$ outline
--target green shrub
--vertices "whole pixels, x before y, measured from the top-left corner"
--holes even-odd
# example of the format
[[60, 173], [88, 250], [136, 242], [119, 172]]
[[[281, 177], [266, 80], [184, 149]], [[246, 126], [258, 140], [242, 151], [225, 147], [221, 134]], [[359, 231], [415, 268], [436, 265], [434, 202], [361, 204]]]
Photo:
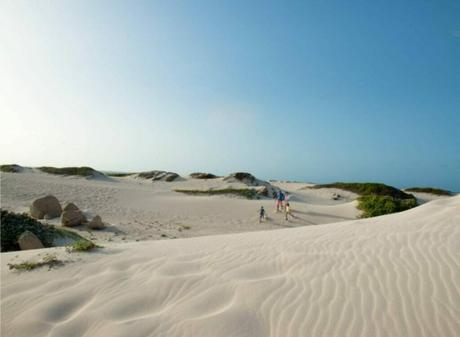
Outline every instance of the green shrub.
[[450, 196], [453, 194], [450, 191], [437, 188], [425, 187], [411, 187], [404, 190], [412, 192], [417, 192], [428, 193], [441, 196]]
[[88, 167], [66, 167], [60, 168], [52, 167], [48, 167], [44, 166], [46, 167], [39, 167], [40, 170], [46, 173], [54, 174], [59, 175], [70, 175], [83, 176], [85, 177], [94, 175], [94, 174], [98, 172], [92, 168]]
[[33, 233], [38, 237], [45, 247], [51, 247], [53, 243], [53, 239], [55, 234], [55, 228], [49, 225], [43, 224], [25, 214], [18, 214], [4, 210], [1, 210], [1, 252], [20, 250], [17, 240], [22, 233], [27, 230]]
[[136, 174], [134, 173], [107, 173], [108, 176], [115, 177], [124, 177]]
[[175, 190], [176, 192], [188, 194], [193, 195], [224, 195], [228, 194], [246, 198], [249, 199], [253, 199], [257, 197], [257, 193], [255, 189], [243, 189], [225, 188], [227, 189], [209, 190], [189, 190], [177, 189]]
[[16, 164], [6, 164], [4, 165], [0, 165], [0, 171], [5, 172], [13, 173], [17, 173], [22, 171], [22, 167]]
[[371, 195], [390, 196], [394, 198], [403, 199], [414, 199], [413, 195], [406, 193], [394, 187], [379, 183], [353, 183], [335, 182], [337, 183], [325, 184], [321, 184], [310, 187], [314, 189], [327, 188], [336, 188], [349, 191], [355, 193], [359, 195]]
[[219, 177], [213, 174], [209, 173], [194, 172], [196, 173], [190, 173], [190, 177], [196, 179], [215, 179]]
[[92, 250], [96, 248], [102, 248], [91, 241], [84, 239], [75, 242], [68, 247], [68, 251], [73, 252], [77, 251], [80, 252], [84, 251], [88, 251]]
[[407, 199], [400, 199], [389, 196], [371, 195], [363, 195], [358, 198], [358, 209], [363, 211], [361, 217], [365, 218], [377, 216], [403, 211], [417, 206], [417, 202], [415, 198]]

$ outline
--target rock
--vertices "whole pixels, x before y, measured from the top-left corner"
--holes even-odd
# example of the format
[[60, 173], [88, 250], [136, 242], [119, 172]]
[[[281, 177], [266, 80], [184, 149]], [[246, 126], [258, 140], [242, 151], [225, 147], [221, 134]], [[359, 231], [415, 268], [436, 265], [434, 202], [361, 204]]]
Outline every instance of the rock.
[[38, 237], [33, 233], [29, 231], [24, 231], [20, 236], [18, 240], [18, 244], [21, 250], [39, 249], [44, 248], [43, 244], [42, 243]]
[[62, 211], [61, 220], [61, 224], [64, 226], [71, 227], [79, 225], [87, 222], [86, 218], [80, 210], [74, 210], [70, 209], [72, 210], [67, 210], [63, 212]]
[[63, 211], [74, 210], [79, 210], [79, 209], [75, 204], [70, 202], [71, 203], [67, 203], [63, 209]]
[[106, 227], [104, 223], [102, 221], [101, 217], [98, 215], [96, 215], [88, 224], [88, 228], [93, 229], [102, 229]]
[[35, 200], [30, 207], [30, 212], [31, 216], [37, 219], [43, 219], [46, 215], [48, 220], [49, 219], [60, 216], [62, 212], [61, 206], [57, 198], [51, 195], [49, 195]]

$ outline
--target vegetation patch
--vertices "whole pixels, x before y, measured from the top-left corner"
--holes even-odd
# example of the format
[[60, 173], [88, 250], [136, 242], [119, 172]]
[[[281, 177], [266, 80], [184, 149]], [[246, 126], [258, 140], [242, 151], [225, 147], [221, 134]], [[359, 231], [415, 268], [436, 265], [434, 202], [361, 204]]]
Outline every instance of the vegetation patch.
[[358, 207], [362, 212], [361, 217], [365, 218], [383, 215], [393, 213], [404, 211], [417, 206], [417, 202], [415, 198], [407, 199], [400, 199], [389, 196], [373, 195], [363, 195], [358, 198]]
[[125, 177], [130, 176], [135, 174], [137, 173], [107, 173], [108, 176], [115, 177]]
[[0, 165], [0, 170], [1, 172], [16, 173], [21, 172], [23, 168], [20, 166], [16, 164], [6, 164], [4, 165]]
[[102, 175], [102, 174], [90, 167], [66, 167], [60, 168], [44, 166], [45, 167], [39, 167], [40, 170], [46, 173], [60, 175], [70, 175], [87, 177], [88, 176], [93, 176], [98, 173]]
[[196, 173], [190, 173], [190, 177], [196, 179], [215, 179], [219, 177], [213, 174], [209, 173], [194, 172]]
[[440, 196], [450, 196], [453, 194], [450, 191], [437, 188], [425, 187], [413, 187], [405, 189], [406, 191], [415, 192], [428, 193]]
[[43, 224], [25, 214], [19, 214], [11, 212], [5, 210], [1, 210], [1, 252], [20, 250], [17, 240], [24, 231], [29, 231], [37, 236], [45, 247], [53, 247], [53, 240], [56, 234], [56, 230], [54, 226]]
[[205, 190], [189, 190], [177, 189], [174, 191], [181, 193], [192, 195], [205, 195], [209, 196], [214, 195], [234, 195], [248, 199], [254, 199], [258, 197], [257, 192], [255, 189], [243, 189], [225, 188], [227, 189]]
[[67, 247], [67, 251], [70, 252], [83, 252], [90, 251], [97, 248], [102, 248], [102, 247], [97, 245], [91, 241], [84, 239], [85, 240], [80, 240], [75, 242], [69, 246]]
[[411, 194], [406, 193], [394, 187], [387, 185], [379, 183], [353, 183], [335, 182], [337, 183], [315, 185], [309, 188], [315, 189], [326, 188], [335, 188], [349, 191], [357, 194], [362, 196], [367, 195], [371, 195], [388, 196], [399, 199], [415, 199], [415, 197]]
[[39, 261], [26, 261], [19, 263], [9, 263], [8, 266], [10, 270], [29, 271], [40, 267], [47, 266], [51, 269], [54, 267], [63, 265], [64, 263], [55, 256], [56, 255], [51, 254], [47, 254]]

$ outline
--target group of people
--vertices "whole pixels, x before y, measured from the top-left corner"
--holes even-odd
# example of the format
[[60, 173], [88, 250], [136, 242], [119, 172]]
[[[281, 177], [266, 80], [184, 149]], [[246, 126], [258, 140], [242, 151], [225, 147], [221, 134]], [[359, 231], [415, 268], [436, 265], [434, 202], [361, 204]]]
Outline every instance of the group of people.
[[[284, 211], [285, 216], [285, 220], [288, 220], [288, 216], [293, 217], [291, 208], [289, 202], [289, 196], [288, 192], [284, 193], [283, 191], [279, 190], [276, 194], [275, 198], [276, 208], [276, 212]], [[266, 217], [266, 212], [263, 206], [261, 206], [259, 213], [259, 222], [265, 221]]]

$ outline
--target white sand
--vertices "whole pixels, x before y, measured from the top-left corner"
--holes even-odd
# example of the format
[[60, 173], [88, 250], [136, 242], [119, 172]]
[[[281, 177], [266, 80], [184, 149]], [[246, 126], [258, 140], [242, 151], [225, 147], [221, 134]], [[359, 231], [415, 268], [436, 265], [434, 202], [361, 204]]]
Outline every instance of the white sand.
[[[174, 192], [175, 189], [194, 189], [205, 190], [211, 188], [248, 188], [242, 184], [230, 184], [220, 179], [201, 180], [191, 179], [175, 182], [154, 182], [130, 178], [113, 178], [103, 180], [56, 176], [27, 169], [22, 173], [1, 173], [1, 203], [3, 208], [17, 212], [28, 212], [30, 205], [34, 199], [50, 194], [55, 195], [61, 202], [70, 201], [85, 211], [89, 218], [97, 214], [106, 222], [110, 223], [111, 227], [103, 231], [87, 233], [84, 226], [75, 229], [83, 234], [101, 241], [127, 241], [178, 238], [273, 229], [330, 223], [356, 218], [359, 213], [356, 209], [355, 194], [344, 191], [339, 192], [345, 198], [337, 201], [331, 200], [332, 193], [339, 191], [331, 189], [317, 190], [304, 190], [305, 184], [278, 184], [285, 190], [291, 193], [291, 205], [296, 218], [286, 222], [283, 214], [274, 212], [275, 204], [273, 200], [248, 200], [225, 196], [192, 196]], [[268, 220], [264, 223], [258, 224], [258, 210], [262, 205], [267, 209]], [[50, 223], [59, 225], [59, 219], [54, 219]], [[184, 226], [191, 229], [183, 230]]]
[[[430, 202], [406, 212], [364, 220], [355, 220], [325, 225], [206, 237], [121, 244], [111, 243], [99, 252], [67, 255], [62, 248], [1, 254], [1, 282], [2, 336], [16, 337], [27, 336], [69, 337], [74, 336], [117, 336], [142, 337], [148, 336], [255, 337], [261, 336], [370, 337], [441, 337], [460, 336], [460, 196]], [[6, 270], [7, 262], [35, 258], [46, 251], [55, 251], [64, 259], [73, 260], [64, 266], [50, 271], [44, 269], [20, 273]], [[102, 184], [92, 189], [101, 192], [91, 200], [105, 199], [104, 190], [112, 188]]]

